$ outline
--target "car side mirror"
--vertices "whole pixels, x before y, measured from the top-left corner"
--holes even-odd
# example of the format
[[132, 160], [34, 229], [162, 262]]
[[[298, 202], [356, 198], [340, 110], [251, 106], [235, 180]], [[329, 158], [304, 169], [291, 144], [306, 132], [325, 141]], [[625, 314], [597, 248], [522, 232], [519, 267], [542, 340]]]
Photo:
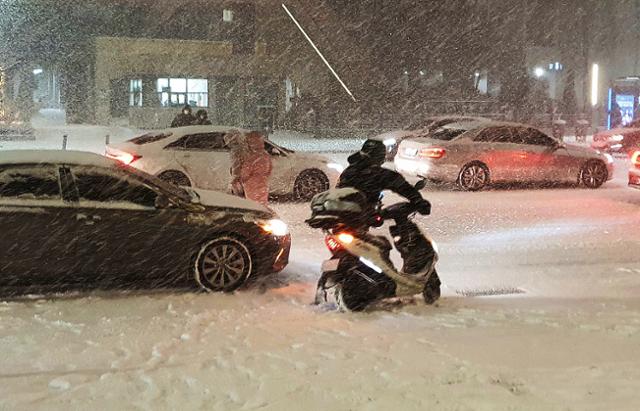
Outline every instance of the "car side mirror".
[[414, 185], [415, 189], [419, 191], [422, 190], [426, 187], [426, 179], [422, 178]]
[[166, 209], [171, 207], [171, 203], [169, 199], [166, 195], [161, 194], [157, 196], [155, 200], [155, 204], [154, 204], [156, 209]]

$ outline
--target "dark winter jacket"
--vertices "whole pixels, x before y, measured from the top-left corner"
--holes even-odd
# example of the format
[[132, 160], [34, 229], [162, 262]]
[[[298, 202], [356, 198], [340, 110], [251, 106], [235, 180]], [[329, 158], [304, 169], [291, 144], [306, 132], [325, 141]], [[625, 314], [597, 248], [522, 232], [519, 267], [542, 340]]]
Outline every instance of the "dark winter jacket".
[[189, 113], [188, 115], [182, 112], [176, 116], [171, 124], [171, 128], [177, 127], [181, 127], [194, 125], [196, 118], [193, 114]]
[[196, 125], [212, 125], [212, 122], [207, 118], [197, 118], [193, 124]]
[[379, 201], [381, 192], [387, 190], [392, 191], [404, 197], [414, 204], [424, 202], [423, 198], [419, 191], [405, 180], [403, 176], [396, 172], [382, 167], [370, 161], [359, 153], [357, 153], [349, 157], [349, 165], [341, 175], [336, 188], [352, 187], [362, 192], [367, 196], [368, 205], [372, 208], [376, 206]]

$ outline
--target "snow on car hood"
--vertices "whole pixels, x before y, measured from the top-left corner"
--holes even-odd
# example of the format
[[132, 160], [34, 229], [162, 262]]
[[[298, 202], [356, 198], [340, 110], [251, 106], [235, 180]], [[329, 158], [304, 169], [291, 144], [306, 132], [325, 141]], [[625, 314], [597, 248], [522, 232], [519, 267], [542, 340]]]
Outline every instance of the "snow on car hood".
[[216, 191], [193, 188], [189, 189], [194, 191], [199, 195], [199, 199], [198, 203], [204, 206], [224, 208], [241, 209], [259, 212], [272, 214], [272, 211], [260, 204], [256, 202], [239, 197]]

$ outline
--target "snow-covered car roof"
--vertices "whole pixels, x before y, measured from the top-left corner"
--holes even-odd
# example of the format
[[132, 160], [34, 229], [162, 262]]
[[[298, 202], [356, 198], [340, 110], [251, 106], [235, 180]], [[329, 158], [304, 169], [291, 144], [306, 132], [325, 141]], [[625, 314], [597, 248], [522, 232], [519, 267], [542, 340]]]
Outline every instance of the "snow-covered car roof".
[[110, 167], [117, 166], [116, 162], [105, 157], [94, 153], [82, 151], [52, 150], [10, 150], [0, 151], [0, 164], [37, 164], [42, 163], [67, 164], [89, 166], [93, 166]]
[[463, 120], [463, 121], [446, 124], [446, 125], [439, 127], [439, 129], [446, 129], [467, 130], [471, 130], [480, 127], [485, 127], [488, 121], [467, 120]]

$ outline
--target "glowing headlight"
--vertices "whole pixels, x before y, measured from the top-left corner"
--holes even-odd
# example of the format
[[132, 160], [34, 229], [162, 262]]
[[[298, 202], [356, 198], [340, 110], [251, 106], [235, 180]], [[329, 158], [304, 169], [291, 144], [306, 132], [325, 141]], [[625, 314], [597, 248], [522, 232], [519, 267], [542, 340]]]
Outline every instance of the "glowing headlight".
[[610, 146], [612, 150], [613, 149], [618, 149], [623, 147], [623, 145], [621, 144], [614, 144]]
[[617, 134], [610, 137], [610, 140], [615, 141], [622, 141], [624, 140], [624, 136]]
[[272, 220], [260, 221], [256, 223], [267, 233], [271, 234], [275, 236], [284, 236], [288, 234], [288, 228], [287, 224], [282, 221], [278, 219], [270, 219]]
[[336, 171], [339, 173], [341, 173], [344, 171], [344, 167], [340, 164], [336, 163], [329, 163], [328, 162], [327, 167]]
[[613, 163], [614, 161], [613, 156], [607, 153], [605, 153], [604, 156], [607, 160], [608, 163]]
[[397, 142], [395, 138], [388, 138], [383, 141], [383, 144], [387, 147], [396, 145]]

